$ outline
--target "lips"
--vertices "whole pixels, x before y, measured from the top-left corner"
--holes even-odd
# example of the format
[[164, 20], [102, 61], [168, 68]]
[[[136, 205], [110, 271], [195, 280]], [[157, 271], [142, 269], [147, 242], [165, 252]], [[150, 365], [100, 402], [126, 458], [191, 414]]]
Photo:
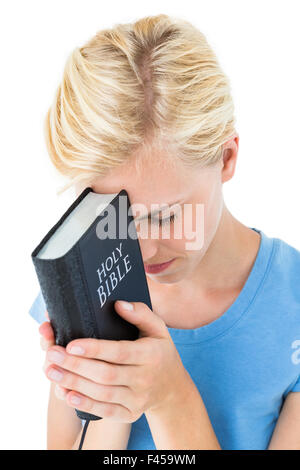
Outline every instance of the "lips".
[[175, 259], [175, 258], [167, 262], [159, 264], [154, 264], [150, 265], [144, 264], [145, 271], [148, 273], [150, 273], [154, 274], [162, 271], [166, 269]]

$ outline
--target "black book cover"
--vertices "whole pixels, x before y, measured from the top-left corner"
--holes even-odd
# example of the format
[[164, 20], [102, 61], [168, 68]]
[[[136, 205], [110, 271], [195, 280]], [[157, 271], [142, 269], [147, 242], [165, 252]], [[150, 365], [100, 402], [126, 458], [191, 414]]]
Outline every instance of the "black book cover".
[[[109, 204], [114, 207], [116, 217], [109, 218], [105, 209], [97, 216], [88, 228], [64, 255], [53, 259], [38, 258], [38, 254], [51, 237], [73, 211], [93, 188], [87, 187], [78, 197], [32, 252], [31, 256], [56, 339], [56, 343], [65, 347], [71, 340], [82, 337], [87, 337], [112, 340], [136, 340], [139, 336], [138, 328], [120, 317], [115, 310], [113, 305], [116, 300], [124, 300], [144, 303], [152, 310], [151, 301], [140, 248], [130, 207], [129, 197], [125, 190], [121, 190]], [[110, 237], [102, 239], [98, 236], [100, 226], [103, 234], [103, 227], [115, 220], [115, 233], [109, 232]], [[78, 416], [83, 419], [99, 419], [92, 415], [76, 410]], [[126, 204], [120, 207], [120, 196], [125, 196]]]

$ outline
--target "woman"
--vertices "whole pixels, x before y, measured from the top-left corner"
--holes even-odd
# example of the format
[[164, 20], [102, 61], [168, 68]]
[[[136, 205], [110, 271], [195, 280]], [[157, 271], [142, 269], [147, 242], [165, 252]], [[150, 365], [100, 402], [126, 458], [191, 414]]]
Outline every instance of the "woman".
[[[223, 200], [222, 185], [233, 177], [237, 161], [239, 138], [234, 125], [233, 105], [229, 83], [205, 37], [188, 22], [163, 15], [159, 15], [99, 32], [82, 47], [75, 49], [68, 59], [62, 80], [46, 119], [46, 140], [50, 158], [59, 172], [70, 179], [66, 187], [73, 185], [78, 195], [86, 185], [101, 193], [116, 193], [123, 188], [127, 190], [132, 204], [141, 203], [146, 207], [142, 217], [159, 228], [159, 237], [139, 237], [154, 312], [143, 304], [132, 302], [133, 310], [126, 310], [116, 301], [117, 312], [144, 332], [142, 337], [121, 349], [92, 339], [76, 340], [64, 348], [55, 345], [51, 325], [45, 321], [45, 305], [40, 292], [29, 312], [41, 323], [42, 347], [47, 350], [45, 372], [51, 383], [48, 413], [48, 449], [77, 449], [81, 432], [81, 424], [74, 412], [74, 408], [101, 413], [105, 419], [90, 423], [84, 443], [84, 449], [300, 449], [300, 295], [299, 290], [300, 252], [280, 239], [268, 237], [263, 231], [244, 225], [232, 215]], [[179, 239], [174, 236], [186, 207], [192, 207], [192, 221], [195, 232], [203, 235], [201, 244], [193, 249], [186, 249], [191, 232]], [[147, 220], [153, 204], [168, 205], [169, 214]], [[171, 236], [165, 239], [161, 234], [168, 226]], [[168, 266], [151, 266], [173, 260]], [[201, 217], [197, 217], [198, 206], [203, 208]]]

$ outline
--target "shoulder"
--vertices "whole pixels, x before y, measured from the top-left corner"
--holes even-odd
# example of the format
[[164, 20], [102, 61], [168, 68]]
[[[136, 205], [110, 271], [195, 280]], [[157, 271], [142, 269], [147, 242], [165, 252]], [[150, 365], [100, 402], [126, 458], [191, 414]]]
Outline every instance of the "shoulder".
[[269, 354], [267, 358], [273, 365], [270, 369], [278, 383], [285, 381], [286, 394], [290, 391], [300, 391], [300, 332], [299, 328], [300, 322], [300, 250], [280, 238], [271, 237], [264, 234], [264, 245], [268, 251], [267, 268], [261, 290], [256, 303], [257, 320], [259, 328], [256, 334], [263, 341], [265, 353]]
[[[300, 250], [299, 250], [285, 241], [279, 238], [273, 238], [274, 244], [274, 254], [272, 262], [271, 271], [278, 280], [283, 285], [287, 285], [291, 288], [295, 288], [295, 295], [297, 292], [297, 297], [300, 301], [300, 291], [299, 287], [300, 283]], [[277, 286], [280, 287], [280, 284]]]
[[280, 238], [267, 237], [271, 252], [272, 252], [268, 263], [268, 267], [261, 290], [260, 301], [259, 308], [263, 308], [267, 316], [269, 311], [272, 311], [273, 329], [277, 324], [282, 333], [287, 329], [291, 331], [296, 328], [299, 333], [300, 311], [300, 250]]

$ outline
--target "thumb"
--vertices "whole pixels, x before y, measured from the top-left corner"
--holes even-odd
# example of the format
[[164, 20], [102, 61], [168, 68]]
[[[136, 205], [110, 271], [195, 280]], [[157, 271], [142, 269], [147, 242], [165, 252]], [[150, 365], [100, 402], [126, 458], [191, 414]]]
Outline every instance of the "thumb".
[[123, 318], [130, 323], [134, 324], [140, 331], [140, 337], [149, 336], [151, 337], [162, 338], [168, 337], [169, 333], [165, 324], [163, 320], [155, 313], [144, 303], [140, 302], [130, 302], [119, 300], [115, 302], [114, 306], [118, 314]]

